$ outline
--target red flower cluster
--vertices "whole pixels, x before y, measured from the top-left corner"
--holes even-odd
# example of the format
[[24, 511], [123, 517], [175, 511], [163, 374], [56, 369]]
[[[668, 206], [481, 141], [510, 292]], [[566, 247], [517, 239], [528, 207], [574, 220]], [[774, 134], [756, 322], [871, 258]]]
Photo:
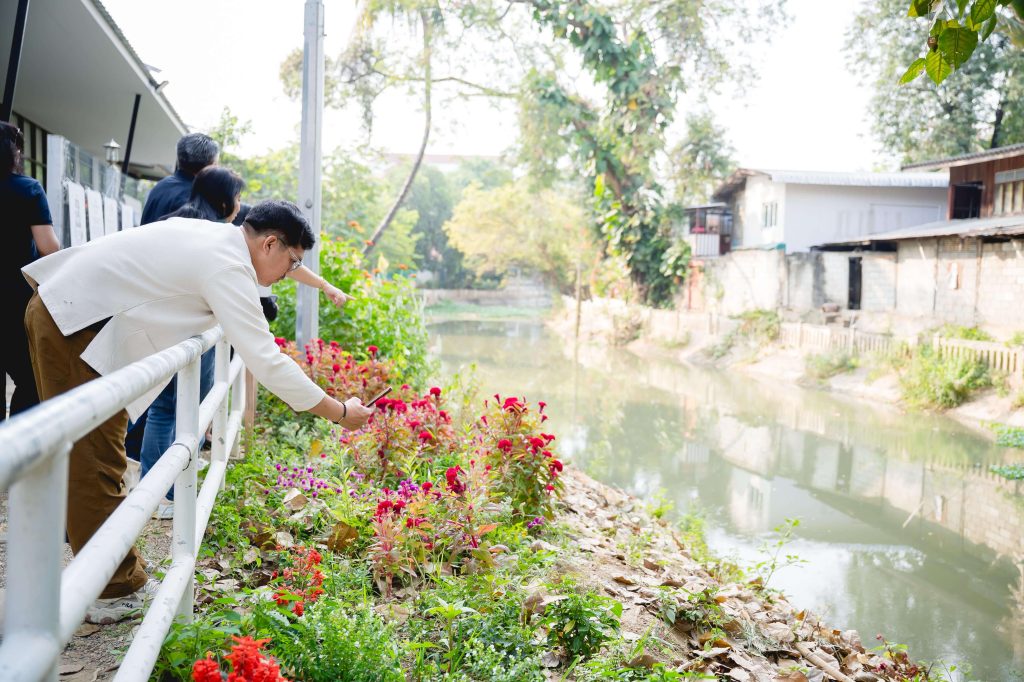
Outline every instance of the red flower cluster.
[[[265, 656], [260, 650], [270, 639], [253, 640], [250, 636], [242, 637], [232, 636], [235, 643], [227, 658], [233, 670], [227, 675], [227, 682], [289, 682], [279, 674], [280, 668], [273, 658]], [[223, 682], [223, 677], [218, 662], [208, 655], [205, 659], [197, 660], [193, 666], [192, 677], [195, 682]]]
[[459, 474], [462, 473], [462, 469], [459, 465], [454, 467], [449, 467], [446, 471], [445, 477], [446, 475], [447, 486], [449, 490], [456, 494], [461, 494], [466, 490], [465, 485], [459, 478]]
[[275, 570], [272, 575], [273, 579], [278, 580], [280, 586], [273, 594], [274, 601], [280, 606], [292, 605], [292, 612], [297, 616], [303, 616], [305, 602], [314, 603], [324, 592], [323, 588], [324, 576], [319, 567], [323, 557], [316, 549], [297, 546], [290, 549], [291, 554], [285, 554], [293, 564], [279, 573]]

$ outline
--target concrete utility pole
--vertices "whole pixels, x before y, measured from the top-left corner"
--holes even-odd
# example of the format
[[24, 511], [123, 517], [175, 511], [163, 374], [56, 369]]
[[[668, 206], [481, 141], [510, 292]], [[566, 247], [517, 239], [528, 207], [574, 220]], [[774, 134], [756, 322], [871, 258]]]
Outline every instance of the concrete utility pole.
[[[324, 9], [322, 0], [306, 0], [304, 11], [304, 36], [302, 114], [300, 149], [299, 206], [318, 238], [321, 230], [321, 162], [322, 158], [321, 139], [324, 102], [324, 83], [325, 61], [323, 46], [324, 28]], [[300, 349], [307, 343], [319, 335], [318, 320], [319, 290], [305, 286], [296, 286], [296, 341]], [[319, 240], [316, 246], [304, 254], [303, 263], [314, 272], [319, 274]]]

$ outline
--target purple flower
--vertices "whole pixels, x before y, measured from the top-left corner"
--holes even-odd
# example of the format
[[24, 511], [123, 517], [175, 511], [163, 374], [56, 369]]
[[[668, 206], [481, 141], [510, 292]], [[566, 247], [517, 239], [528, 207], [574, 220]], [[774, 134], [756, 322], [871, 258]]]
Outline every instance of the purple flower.
[[527, 529], [532, 529], [539, 526], [544, 525], [545, 521], [544, 517], [537, 516], [527, 524]]

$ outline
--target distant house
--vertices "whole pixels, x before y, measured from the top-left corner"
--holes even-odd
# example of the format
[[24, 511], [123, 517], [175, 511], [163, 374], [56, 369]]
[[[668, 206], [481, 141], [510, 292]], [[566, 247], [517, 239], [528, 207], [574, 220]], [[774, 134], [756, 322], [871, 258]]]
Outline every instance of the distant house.
[[946, 190], [946, 209], [943, 219], [909, 228], [832, 241], [822, 246], [827, 272], [835, 271], [834, 279], [843, 279], [841, 270], [849, 273], [849, 298], [835, 300], [846, 308], [883, 312], [887, 311], [910, 317], [935, 317], [959, 324], [1018, 329], [1024, 322], [1024, 309], [1020, 304], [1019, 290], [1024, 281], [1024, 143], [986, 151], [909, 165], [907, 170], [949, 169], [949, 181]]
[[828, 242], [909, 227], [940, 219], [946, 212], [948, 179], [945, 173], [927, 172], [875, 173], [816, 172], [738, 169], [712, 194], [713, 204], [686, 209], [685, 229], [695, 257], [703, 258], [721, 255], [733, 249], [770, 248], [792, 253], [807, 252], [814, 246]]

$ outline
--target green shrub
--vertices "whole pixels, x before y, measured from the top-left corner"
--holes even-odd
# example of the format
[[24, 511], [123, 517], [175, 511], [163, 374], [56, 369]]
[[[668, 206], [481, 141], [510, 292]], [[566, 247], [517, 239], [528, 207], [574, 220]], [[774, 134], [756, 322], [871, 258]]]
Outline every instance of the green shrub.
[[[584, 592], [569, 591], [566, 598], [547, 605], [544, 615], [543, 624], [548, 628], [548, 644], [554, 646], [564, 646], [570, 659], [582, 658], [586, 659], [597, 653], [606, 642], [617, 635], [622, 611], [621, 603], [590, 591]], [[571, 587], [571, 582], [562, 585]]]
[[822, 354], [810, 354], [805, 357], [805, 373], [808, 378], [819, 381], [823, 381], [836, 375], [852, 371], [858, 367], [859, 363], [856, 357], [844, 351], [833, 351]]
[[937, 330], [936, 335], [945, 338], [991, 342], [995, 340], [990, 334], [976, 327], [966, 327], [947, 323]]
[[1024, 429], [1007, 425], [995, 424], [993, 428], [996, 434], [996, 444], [1005, 447], [1020, 448], [1024, 449]]
[[992, 472], [1009, 480], [1017, 481], [1024, 480], [1024, 464], [1013, 464], [1009, 465], [993, 465], [989, 468]]
[[735, 318], [740, 320], [740, 335], [764, 344], [778, 339], [781, 329], [781, 322], [777, 312], [773, 310], [755, 309], [741, 314]]
[[965, 401], [974, 390], [991, 386], [992, 382], [987, 366], [976, 359], [970, 358], [954, 358], [937, 354], [929, 346], [920, 346], [910, 359], [900, 377], [900, 382], [903, 399], [913, 407], [926, 408], [949, 408], [958, 406]]
[[[421, 302], [410, 279], [400, 275], [387, 279], [372, 275], [365, 270], [361, 253], [348, 242], [327, 238], [321, 240], [320, 271], [323, 277], [354, 297], [340, 311], [322, 296], [319, 305], [319, 337], [336, 342], [360, 358], [365, 358], [367, 346], [373, 345], [379, 347], [379, 357], [392, 360], [403, 379], [410, 384], [423, 386], [431, 368], [427, 350], [427, 333]], [[279, 315], [270, 327], [276, 336], [295, 339], [295, 282], [287, 278], [274, 287], [280, 309]]]
[[303, 617], [290, 622], [267, 609], [258, 610], [255, 621], [266, 628], [271, 639], [267, 650], [292, 673], [291, 677], [309, 682], [334, 682], [341, 679], [350, 682], [402, 682], [405, 678], [401, 667], [400, 650], [392, 628], [366, 605], [355, 607], [329, 601], [322, 601], [307, 609]]

